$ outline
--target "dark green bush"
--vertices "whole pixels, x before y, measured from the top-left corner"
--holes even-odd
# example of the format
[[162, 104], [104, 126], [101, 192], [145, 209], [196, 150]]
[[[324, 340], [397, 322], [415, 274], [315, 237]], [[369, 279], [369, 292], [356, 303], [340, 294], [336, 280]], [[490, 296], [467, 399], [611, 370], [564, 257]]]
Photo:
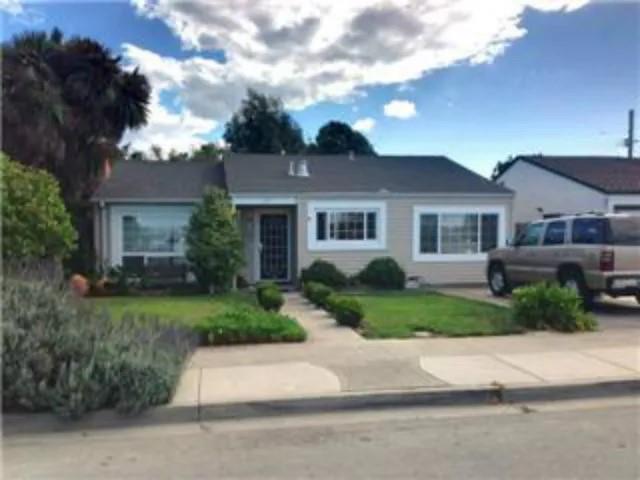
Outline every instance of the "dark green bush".
[[334, 289], [340, 289], [345, 287], [348, 281], [347, 276], [342, 272], [332, 263], [322, 260], [315, 260], [310, 266], [302, 270], [301, 275], [302, 283], [313, 282], [321, 283]]
[[279, 288], [274, 284], [267, 284], [265, 285], [259, 285], [256, 291], [257, 295], [257, 300], [261, 307], [268, 311], [273, 311], [278, 312], [284, 304], [284, 298]]
[[221, 345], [251, 343], [284, 342], [300, 342], [306, 340], [306, 331], [293, 319], [283, 315], [245, 306], [237, 306], [229, 309], [218, 315], [203, 319], [194, 327], [203, 345]]
[[555, 284], [540, 283], [518, 288], [513, 292], [513, 305], [514, 319], [521, 325], [530, 329], [550, 329], [567, 332], [580, 331], [589, 331], [597, 329], [597, 321], [592, 315], [585, 313], [582, 307], [582, 301], [577, 293], [571, 290]]
[[322, 308], [326, 308], [326, 302], [330, 295], [334, 293], [333, 289], [321, 283], [315, 282], [307, 282], [304, 288], [306, 292], [305, 296], [315, 305]]
[[364, 316], [364, 310], [362, 305], [357, 298], [353, 297], [338, 295], [335, 294], [330, 296], [327, 302], [327, 310], [335, 317], [338, 324], [354, 328], [359, 327]]
[[359, 273], [358, 278], [361, 283], [374, 288], [385, 289], [392, 289], [401, 290], [405, 288], [406, 279], [406, 275], [404, 271], [394, 259], [390, 257], [383, 257], [374, 259]]
[[190, 349], [188, 332], [170, 329], [153, 322], [127, 317], [118, 322], [111, 322], [107, 315], [96, 311], [84, 300], [76, 299], [64, 289], [40, 282], [4, 279], [2, 312], [3, 318], [3, 410], [52, 411], [64, 416], [77, 417], [91, 410], [113, 407], [123, 412], [134, 412], [169, 401], [180, 375], [184, 361]]

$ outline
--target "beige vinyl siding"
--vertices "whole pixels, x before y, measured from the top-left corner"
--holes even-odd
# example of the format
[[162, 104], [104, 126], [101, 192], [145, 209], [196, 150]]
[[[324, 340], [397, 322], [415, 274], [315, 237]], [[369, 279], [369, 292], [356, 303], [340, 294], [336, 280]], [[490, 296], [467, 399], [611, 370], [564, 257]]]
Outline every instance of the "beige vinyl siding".
[[[440, 196], [407, 196], [399, 197], [385, 196], [357, 197], [358, 201], [386, 201], [386, 248], [382, 250], [322, 251], [308, 251], [307, 229], [311, 219], [308, 213], [308, 204], [312, 201], [325, 201], [328, 197], [309, 196], [299, 197], [297, 230], [298, 244], [298, 266], [303, 269], [317, 259], [324, 259], [334, 263], [345, 272], [351, 274], [356, 273], [372, 259], [382, 256], [390, 256], [396, 259], [409, 275], [418, 275], [431, 284], [459, 284], [484, 282], [485, 261], [427, 262], [418, 262], [413, 260], [413, 206], [433, 207], [442, 206], [468, 207], [489, 206], [504, 206], [505, 212], [504, 226], [507, 230], [505, 238], [510, 238], [511, 212], [512, 196], [467, 196], [459, 195], [450, 197]], [[332, 197], [331, 201], [342, 200], [346, 203], [357, 198], [340, 198]]]

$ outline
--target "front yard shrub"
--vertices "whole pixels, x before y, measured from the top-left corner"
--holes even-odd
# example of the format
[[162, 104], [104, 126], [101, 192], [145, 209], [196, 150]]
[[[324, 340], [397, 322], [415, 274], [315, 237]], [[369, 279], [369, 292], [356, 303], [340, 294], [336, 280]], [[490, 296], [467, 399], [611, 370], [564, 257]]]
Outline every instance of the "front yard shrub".
[[597, 321], [592, 315], [583, 311], [582, 301], [577, 293], [571, 290], [555, 284], [539, 283], [533, 285], [517, 288], [513, 294], [513, 311], [515, 320], [524, 327], [532, 329], [551, 329], [565, 332], [584, 331], [591, 331], [597, 329]]
[[3, 286], [3, 349], [2, 353], [3, 371], [3, 409], [9, 411], [53, 411], [65, 417], [78, 417], [91, 410], [113, 407], [122, 412], [137, 412], [147, 407], [169, 401], [180, 375], [184, 361], [191, 347], [189, 331], [168, 328], [152, 321], [143, 321], [131, 316], [113, 323], [106, 313], [97, 311], [86, 301], [77, 298], [65, 289], [41, 282], [28, 282], [23, 280], [5, 279]]
[[338, 324], [358, 329], [364, 316], [364, 310], [362, 305], [357, 298], [354, 297], [338, 295], [335, 294], [330, 296], [327, 302], [327, 310], [335, 317]]
[[196, 324], [194, 328], [200, 337], [201, 345], [222, 345], [252, 343], [283, 342], [300, 342], [306, 340], [306, 332], [294, 319], [274, 312], [269, 312], [249, 307], [233, 307], [215, 316], [207, 317]]
[[258, 302], [261, 307], [268, 311], [273, 311], [278, 312], [284, 304], [284, 298], [282, 293], [277, 285], [273, 283], [266, 283], [258, 285], [256, 292]]
[[64, 258], [69, 256], [76, 247], [77, 234], [72, 225], [71, 218], [63, 202], [57, 180], [47, 172], [9, 160], [4, 154], [0, 153], [0, 166], [2, 222], [2, 254], [4, 259], [17, 260], [46, 258]]
[[243, 263], [243, 244], [235, 213], [228, 194], [219, 188], [207, 188], [205, 192], [201, 203], [196, 206], [191, 216], [187, 230], [186, 239], [186, 258], [201, 287], [206, 290], [224, 292], [230, 289], [234, 277]]
[[301, 279], [303, 283], [310, 282], [314, 282], [321, 283], [334, 289], [340, 289], [345, 287], [348, 282], [347, 276], [342, 272], [332, 263], [322, 260], [316, 260], [308, 267], [301, 270]]
[[305, 296], [315, 305], [324, 309], [327, 305], [327, 301], [330, 295], [334, 293], [333, 289], [321, 283], [315, 282], [307, 282], [305, 285], [306, 292]]
[[406, 275], [404, 271], [394, 259], [390, 257], [383, 257], [374, 259], [359, 273], [358, 278], [361, 283], [374, 288], [383, 289], [390, 289], [401, 290], [405, 288], [406, 280]]

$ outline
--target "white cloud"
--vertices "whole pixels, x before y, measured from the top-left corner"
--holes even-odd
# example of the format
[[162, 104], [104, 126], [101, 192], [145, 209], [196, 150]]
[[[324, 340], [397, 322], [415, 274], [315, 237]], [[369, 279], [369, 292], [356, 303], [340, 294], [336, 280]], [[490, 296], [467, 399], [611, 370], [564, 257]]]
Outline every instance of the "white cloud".
[[416, 109], [414, 103], [406, 100], [392, 100], [392, 101], [384, 105], [384, 112], [385, 116], [398, 118], [401, 119], [407, 119], [413, 117], [417, 115]]
[[[248, 86], [281, 97], [289, 109], [300, 109], [322, 101], [343, 102], [364, 94], [364, 89], [374, 85], [404, 85], [435, 70], [466, 62], [474, 64], [491, 62], [513, 42], [527, 33], [520, 24], [526, 6], [550, 12], [574, 10], [585, 4], [586, 0], [398, 0], [391, 2], [384, 0], [317, 0], [302, 2], [295, 0], [216, 0], [180, 2], [169, 0], [132, 0], [139, 15], [164, 21], [181, 42], [184, 50], [193, 50], [194, 56], [184, 59], [163, 57], [133, 45], [124, 45], [124, 56], [148, 75], [157, 90], [177, 90], [183, 110], [198, 118], [225, 121], [238, 106]], [[219, 62], [198, 52], [222, 51], [224, 59]]]
[[186, 152], [194, 149], [207, 141], [202, 137], [214, 129], [219, 124], [214, 120], [196, 116], [190, 110], [186, 109], [179, 113], [173, 113], [160, 103], [158, 94], [154, 92], [151, 101], [148, 125], [142, 129], [134, 131], [127, 131], [122, 141], [123, 145], [129, 143], [133, 150], [149, 151], [152, 145], [158, 145], [166, 152], [173, 149]]
[[17, 15], [23, 12], [22, 0], [0, 0], [0, 11], [4, 11], [11, 15]]
[[357, 131], [364, 133], [370, 132], [375, 126], [376, 122], [373, 118], [369, 117], [359, 119], [353, 123], [352, 128]]

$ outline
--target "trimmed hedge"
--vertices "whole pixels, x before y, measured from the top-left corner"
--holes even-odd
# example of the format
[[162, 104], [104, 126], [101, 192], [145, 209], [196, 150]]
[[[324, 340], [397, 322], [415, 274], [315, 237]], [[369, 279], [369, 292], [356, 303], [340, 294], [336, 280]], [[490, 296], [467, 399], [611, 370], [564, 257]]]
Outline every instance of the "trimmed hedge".
[[327, 301], [327, 309], [335, 318], [338, 324], [358, 329], [364, 316], [364, 310], [360, 301], [354, 297], [332, 294]]
[[303, 283], [314, 282], [321, 283], [334, 289], [341, 289], [347, 286], [348, 280], [347, 276], [332, 263], [322, 260], [316, 260], [308, 267], [301, 270], [301, 279]]
[[258, 285], [256, 290], [257, 300], [261, 307], [268, 311], [273, 311], [278, 312], [284, 304], [284, 298], [279, 288], [275, 283], [269, 282], [265, 282]]
[[404, 271], [394, 259], [390, 257], [381, 257], [372, 260], [368, 264], [358, 275], [358, 280], [363, 284], [372, 287], [382, 289], [392, 289], [401, 290], [405, 288], [406, 280], [406, 275]]
[[334, 293], [333, 289], [321, 283], [315, 282], [308, 282], [304, 284], [303, 291], [303, 295], [311, 301], [315, 305], [322, 308], [325, 308], [327, 304], [327, 298]]
[[521, 325], [530, 329], [544, 329], [548, 328], [564, 332], [585, 331], [597, 330], [597, 320], [590, 314], [584, 312], [581, 297], [574, 291], [555, 284], [539, 283], [533, 285], [517, 288], [513, 294], [513, 309], [514, 319]]
[[201, 320], [194, 328], [199, 335], [202, 345], [219, 345], [278, 342], [303, 342], [306, 338], [306, 332], [293, 318], [276, 313], [243, 306], [238, 306], [227, 310], [220, 314]]

